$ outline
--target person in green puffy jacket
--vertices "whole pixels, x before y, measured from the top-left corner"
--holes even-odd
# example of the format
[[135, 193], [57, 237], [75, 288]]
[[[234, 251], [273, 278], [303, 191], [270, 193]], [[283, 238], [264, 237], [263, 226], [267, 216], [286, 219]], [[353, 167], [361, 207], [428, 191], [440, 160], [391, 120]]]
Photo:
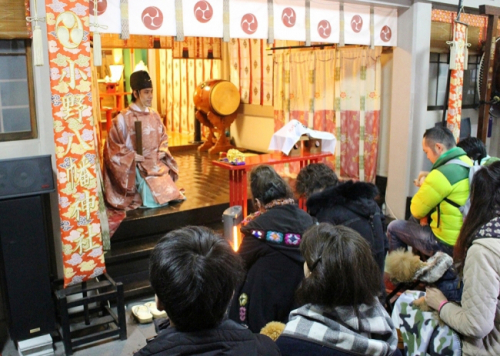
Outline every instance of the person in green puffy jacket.
[[410, 208], [412, 216], [409, 220], [396, 220], [390, 223], [387, 230], [387, 234], [389, 241], [390, 251], [410, 246], [427, 256], [432, 256], [435, 252], [442, 251], [452, 255], [454, 246], [459, 234], [463, 221], [463, 217], [458, 207], [466, 203], [469, 195], [469, 169], [452, 161], [458, 159], [472, 166], [472, 162], [463, 149], [457, 147], [453, 134], [447, 128], [435, 127], [425, 131], [422, 143], [423, 149], [433, 166], [431, 172], [421, 172], [415, 183], [420, 188], [412, 199]]

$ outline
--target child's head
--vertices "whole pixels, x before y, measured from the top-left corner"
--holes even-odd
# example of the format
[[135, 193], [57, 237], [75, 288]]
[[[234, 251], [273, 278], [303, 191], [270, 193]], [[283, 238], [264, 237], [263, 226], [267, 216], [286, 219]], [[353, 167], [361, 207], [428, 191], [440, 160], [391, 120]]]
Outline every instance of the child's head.
[[243, 267], [241, 259], [231, 248], [228, 242], [208, 228], [191, 226], [169, 232], [161, 239], [152, 252], [150, 259], [150, 280], [159, 302], [159, 308], [166, 311], [169, 317], [176, 328], [182, 331], [192, 331], [212, 328], [217, 326], [223, 319], [233, 294], [243, 275]]
[[373, 304], [380, 291], [380, 271], [371, 253], [370, 246], [355, 230], [342, 226], [334, 226], [328, 223], [322, 223], [313, 226], [306, 231], [301, 242], [300, 249], [305, 260], [304, 269], [305, 277], [297, 292], [299, 300], [303, 303], [308, 303], [320, 305], [327, 307], [346, 306], [357, 306], [361, 304]]
[[328, 187], [338, 185], [338, 178], [334, 171], [328, 166], [322, 163], [316, 163], [314, 164], [310, 164], [300, 170], [296, 180], [296, 192], [301, 196], [307, 197]]
[[253, 169], [250, 174], [250, 185], [253, 198], [259, 201], [262, 206], [274, 200], [278, 199], [293, 198], [293, 193], [289, 186], [277, 172], [269, 165], [260, 165]]

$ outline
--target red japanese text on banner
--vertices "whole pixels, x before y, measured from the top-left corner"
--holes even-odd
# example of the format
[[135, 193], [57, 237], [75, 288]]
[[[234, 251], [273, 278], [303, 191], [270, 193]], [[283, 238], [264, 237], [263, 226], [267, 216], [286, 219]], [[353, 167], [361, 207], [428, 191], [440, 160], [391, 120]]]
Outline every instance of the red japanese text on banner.
[[64, 271], [64, 285], [68, 286], [82, 282], [98, 276], [105, 272], [104, 258], [102, 246], [100, 221], [98, 215], [98, 203], [96, 169], [96, 152], [92, 119], [91, 70], [89, 32], [89, 0], [46, 0], [46, 6], [52, 109], [54, 124], [54, 135], [56, 150], [57, 179]]

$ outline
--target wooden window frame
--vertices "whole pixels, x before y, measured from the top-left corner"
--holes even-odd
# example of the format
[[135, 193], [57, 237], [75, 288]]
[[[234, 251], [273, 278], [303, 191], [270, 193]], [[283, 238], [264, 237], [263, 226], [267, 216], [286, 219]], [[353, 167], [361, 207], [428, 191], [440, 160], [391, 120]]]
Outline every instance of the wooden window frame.
[[[447, 64], [449, 69], [449, 53], [431, 52], [440, 55], [437, 61], [430, 60], [430, 63], [438, 63], [437, 70], [437, 78], [439, 78], [440, 70], [439, 64]], [[477, 108], [479, 105], [479, 99], [477, 93], [477, 87], [474, 87], [475, 99], [473, 104], [466, 105], [462, 105], [462, 109], [466, 109]], [[445, 110], [447, 106], [447, 102], [442, 105], [427, 105], [427, 111]], [[469, 61], [468, 64], [477, 66], [477, 70], [479, 70], [480, 55], [473, 55], [477, 57], [475, 63]], [[446, 56], [446, 60], [444, 61], [441, 60], [441, 56]], [[436, 87], [439, 87], [439, 79], [436, 82]], [[436, 100], [437, 98], [438, 92], [436, 89]]]
[[31, 40], [24, 40], [26, 52], [18, 55], [25, 55], [26, 59], [27, 73], [27, 83], [28, 89], [29, 107], [30, 117], [31, 131], [26, 131], [16, 132], [0, 133], [0, 142], [23, 140], [34, 139], [38, 138], [38, 131], [36, 115], [33, 71], [32, 59]]

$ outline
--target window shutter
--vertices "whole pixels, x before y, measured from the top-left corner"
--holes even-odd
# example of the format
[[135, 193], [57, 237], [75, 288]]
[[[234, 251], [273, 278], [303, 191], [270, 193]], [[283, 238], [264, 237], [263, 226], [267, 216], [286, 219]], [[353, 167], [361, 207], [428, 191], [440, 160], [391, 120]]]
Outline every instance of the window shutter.
[[2, 10], [0, 13], [0, 39], [25, 39], [30, 37], [30, 31], [26, 19], [29, 14], [28, 10], [29, 4], [29, 0], [0, 0], [0, 7]]

